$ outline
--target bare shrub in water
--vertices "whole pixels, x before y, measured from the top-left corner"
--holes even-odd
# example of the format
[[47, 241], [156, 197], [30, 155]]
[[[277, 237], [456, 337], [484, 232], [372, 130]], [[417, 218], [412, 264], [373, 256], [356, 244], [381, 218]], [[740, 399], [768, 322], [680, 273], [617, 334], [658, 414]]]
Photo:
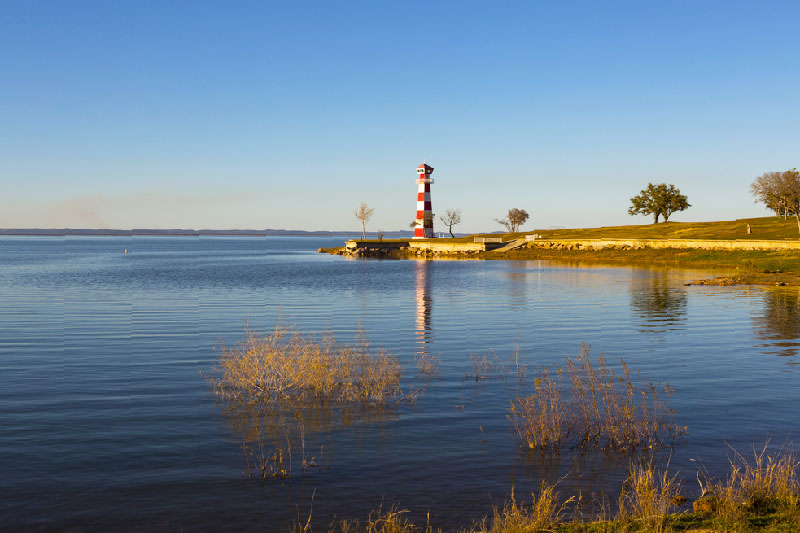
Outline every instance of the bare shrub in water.
[[415, 357], [415, 363], [417, 367], [419, 377], [424, 380], [431, 380], [435, 378], [441, 377], [440, 364], [439, 360], [436, 356], [428, 354], [417, 354]]
[[248, 329], [245, 340], [231, 348], [223, 348], [216, 375], [211, 381], [216, 390], [223, 395], [257, 397], [270, 400], [291, 398], [296, 400], [311, 399], [349, 403], [382, 404], [398, 399], [401, 394], [400, 383], [403, 369], [397, 359], [381, 349], [372, 355], [368, 342], [362, 333], [352, 345], [339, 343], [332, 334], [326, 333], [321, 340], [300, 333], [292, 328], [280, 325], [270, 335], [259, 335]]
[[589, 348], [583, 344], [580, 355], [574, 359], [568, 357], [563, 368], [556, 368], [554, 377], [546, 367], [534, 380], [533, 394], [512, 400], [508, 413], [515, 431], [523, 443], [530, 448], [558, 448], [568, 439], [585, 446], [596, 446], [607, 450], [630, 451], [638, 448], [653, 449], [670, 443], [686, 433], [686, 428], [674, 424], [674, 411], [667, 407], [664, 398], [672, 392], [669, 386], [661, 387], [649, 382], [635, 382], [624, 360], [621, 375], [616, 375], [601, 355], [594, 363], [589, 356]]
[[531, 449], [557, 446], [565, 436], [568, 429], [567, 408], [562, 397], [560, 380], [551, 378], [548, 369], [543, 368], [539, 377], [534, 379], [535, 392], [529, 396], [515, 398], [512, 402], [509, 410], [512, 423], [521, 440]]
[[222, 347], [219, 361], [212, 374], [206, 377], [220, 400], [221, 409], [234, 433], [241, 437], [249, 473], [284, 478], [290, 475], [296, 462], [304, 470], [317, 465], [307, 448], [307, 437], [355, 422], [380, 421], [392, 417], [392, 410], [405, 397], [400, 386], [403, 368], [395, 357], [382, 350], [372, 352], [365, 336], [361, 332], [353, 344], [340, 343], [328, 332], [320, 340], [280, 324], [270, 333], [262, 336], [247, 328], [244, 340], [231, 347]]

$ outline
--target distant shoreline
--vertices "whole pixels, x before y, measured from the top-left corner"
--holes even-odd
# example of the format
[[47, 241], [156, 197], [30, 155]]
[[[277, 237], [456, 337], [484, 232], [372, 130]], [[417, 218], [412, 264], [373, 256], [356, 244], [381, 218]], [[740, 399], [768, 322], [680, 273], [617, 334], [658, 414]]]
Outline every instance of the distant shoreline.
[[[264, 230], [220, 230], [162, 229], [136, 229], [128, 230], [106, 229], [77, 229], [69, 228], [59, 229], [49, 228], [45, 229], [35, 228], [30, 229], [16, 228], [0, 228], [0, 236], [49, 236], [53, 237], [68, 236], [167, 236], [184, 237], [211, 236], [284, 236], [307, 237], [352, 237], [361, 235], [361, 231], [316, 231], [268, 229]], [[413, 236], [413, 232], [407, 231], [383, 232], [387, 238], [407, 238]], [[367, 235], [371, 237], [377, 237], [377, 233], [368, 231]]]

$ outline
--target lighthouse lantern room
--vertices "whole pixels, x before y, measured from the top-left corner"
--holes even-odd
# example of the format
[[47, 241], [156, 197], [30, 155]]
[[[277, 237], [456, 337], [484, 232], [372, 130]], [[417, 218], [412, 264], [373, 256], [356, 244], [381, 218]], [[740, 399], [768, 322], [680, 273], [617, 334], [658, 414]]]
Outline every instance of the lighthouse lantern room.
[[417, 169], [417, 178], [418, 190], [417, 201], [416, 222], [414, 238], [433, 238], [433, 215], [431, 205], [431, 196], [430, 187], [434, 180], [431, 176], [433, 172], [434, 168], [426, 164], [422, 164]]

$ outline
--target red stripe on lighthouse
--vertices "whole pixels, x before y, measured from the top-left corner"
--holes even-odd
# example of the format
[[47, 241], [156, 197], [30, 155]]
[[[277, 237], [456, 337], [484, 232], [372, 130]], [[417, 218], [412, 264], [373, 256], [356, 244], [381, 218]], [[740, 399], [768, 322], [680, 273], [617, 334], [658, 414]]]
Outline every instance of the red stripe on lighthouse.
[[425, 164], [418, 166], [417, 178], [416, 182], [418, 186], [416, 220], [416, 226], [414, 232], [414, 238], [433, 238], [433, 217], [431, 199], [430, 193], [431, 189], [431, 175], [434, 169]]

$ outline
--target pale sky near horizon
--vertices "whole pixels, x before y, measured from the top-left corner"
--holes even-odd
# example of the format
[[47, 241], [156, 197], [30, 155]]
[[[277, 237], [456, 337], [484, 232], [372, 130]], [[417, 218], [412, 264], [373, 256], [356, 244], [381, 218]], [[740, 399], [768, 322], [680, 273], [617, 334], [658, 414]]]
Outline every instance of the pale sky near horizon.
[[692, 208], [672, 216], [675, 221], [729, 219], [769, 215], [749, 195], [749, 183], [762, 172], [800, 167], [800, 2], [710, 1], [632, 2], [268, 2], [72, 1], [0, 0], [0, 227], [163, 228], [354, 230], [360, 226], [352, 214], [362, 200], [376, 209], [367, 229], [406, 230], [416, 208], [415, 168], [424, 161], [435, 167], [432, 195], [434, 212], [461, 207], [464, 219], [457, 232], [499, 231], [496, 222], [510, 207], [526, 208], [533, 220], [523, 229], [649, 223], [649, 218], [627, 216], [628, 200], [650, 181], [673, 183], [688, 195]]

